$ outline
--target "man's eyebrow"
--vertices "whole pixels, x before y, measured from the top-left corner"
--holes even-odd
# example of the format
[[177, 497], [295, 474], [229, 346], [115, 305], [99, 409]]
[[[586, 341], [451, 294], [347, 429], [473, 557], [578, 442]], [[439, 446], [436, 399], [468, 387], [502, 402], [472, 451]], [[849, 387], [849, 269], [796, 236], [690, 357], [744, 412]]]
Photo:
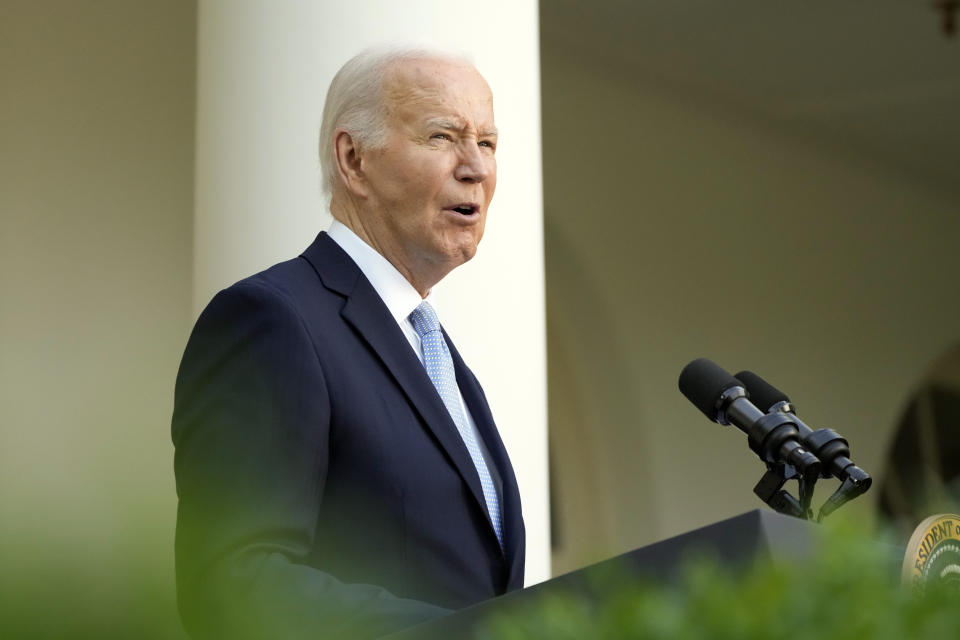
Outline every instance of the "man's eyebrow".
[[461, 121], [452, 120], [444, 118], [431, 118], [426, 121], [426, 125], [429, 127], [434, 127], [443, 129], [460, 130], [464, 128], [464, 123]]
[[[426, 121], [427, 128], [434, 128], [447, 129], [457, 131], [463, 131], [466, 127], [465, 121], [457, 120], [453, 120], [445, 118], [431, 118]], [[498, 136], [498, 131], [496, 127], [492, 127], [483, 131], [479, 135], [483, 137], [494, 136]]]

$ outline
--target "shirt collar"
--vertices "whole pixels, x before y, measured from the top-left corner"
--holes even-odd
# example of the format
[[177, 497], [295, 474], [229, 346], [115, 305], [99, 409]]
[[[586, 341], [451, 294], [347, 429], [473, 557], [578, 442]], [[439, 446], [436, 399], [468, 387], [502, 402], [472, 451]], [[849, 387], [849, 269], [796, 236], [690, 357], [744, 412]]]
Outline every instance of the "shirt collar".
[[[335, 219], [327, 231], [328, 235], [343, 249], [358, 266], [379, 295], [398, 324], [404, 323], [410, 314], [424, 299], [402, 274], [381, 254], [367, 244], [348, 227]], [[428, 294], [426, 300], [434, 305], [433, 294]]]

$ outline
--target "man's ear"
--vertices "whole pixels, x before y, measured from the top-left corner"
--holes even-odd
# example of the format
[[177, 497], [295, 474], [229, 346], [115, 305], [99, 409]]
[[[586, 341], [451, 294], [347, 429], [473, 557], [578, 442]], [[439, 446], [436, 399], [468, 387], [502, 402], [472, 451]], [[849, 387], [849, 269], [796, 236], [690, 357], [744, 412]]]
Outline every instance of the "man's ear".
[[366, 179], [362, 167], [360, 146], [349, 132], [342, 130], [337, 130], [334, 137], [336, 168], [342, 183], [352, 195], [366, 195]]

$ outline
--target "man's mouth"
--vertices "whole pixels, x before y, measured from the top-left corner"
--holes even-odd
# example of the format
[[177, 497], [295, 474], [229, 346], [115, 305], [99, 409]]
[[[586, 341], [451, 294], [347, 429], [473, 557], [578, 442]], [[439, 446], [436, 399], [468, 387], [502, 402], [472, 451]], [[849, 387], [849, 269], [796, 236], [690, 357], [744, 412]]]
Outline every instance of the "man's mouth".
[[475, 213], [479, 210], [479, 206], [474, 203], [460, 203], [451, 207], [447, 207], [447, 210], [450, 210], [462, 215], [467, 216], [471, 215]]

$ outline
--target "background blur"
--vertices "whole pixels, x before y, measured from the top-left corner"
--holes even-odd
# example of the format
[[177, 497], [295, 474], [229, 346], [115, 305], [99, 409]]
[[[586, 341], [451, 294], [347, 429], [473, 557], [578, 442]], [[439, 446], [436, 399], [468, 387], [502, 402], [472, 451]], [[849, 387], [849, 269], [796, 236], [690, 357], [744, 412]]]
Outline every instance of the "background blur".
[[[960, 40], [948, 33], [950, 11], [927, 1], [820, 2], [786, 5], [751, 0], [666, 2], [544, 0], [539, 7], [552, 571], [553, 575], [762, 505], [751, 492], [763, 469], [739, 432], [709, 424], [676, 390], [676, 376], [690, 359], [707, 355], [729, 370], [752, 369], [789, 393], [810, 426], [835, 428], [851, 440], [854, 460], [875, 476], [874, 489], [847, 509], [872, 522], [879, 513], [901, 518], [906, 528], [957, 493], [960, 404], [960, 211]], [[69, 591], [72, 605], [94, 612], [121, 605], [131, 574], [155, 576], [157, 600], [172, 612], [172, 539], [176, 505], [169, 427], [175, 371], [195, 315], [194, 230], [198, 11], [196, 1], [0, 1], [0, 553], [5, 569], [0, 589], [17, 590], [28, 578]], [[835, 487], [822, 480], [816, 505]]]
[[[761, 1], [613, 2], [548, 2], [541, 3], [545, 235], [554, 529], [554, 572], [759, 505], [751, 490], [763, 470], [739, 431], [712, 425], [675, 390], [678, 373], [693, 358], [706, 355], [731, 372], [750, 368], [790, 395], [807, 425], [837, 429], [852, 442], [853, 460], [875, 476], [874, 488], [850, 508], [870, 517], [885, 493], [890, 511], [907, 512], [911, 530], [943, 482], [960, 475], [960, 418], [956, 409], [960, 377], [960, 40], [945, 35], [943, 11], [924, 1], [770, 3]], [[917, 397], [923, 410], [907, 417], [897, 477], [891, 476], [886, 460], [896, 430]], [[815, 504], [837, 486], [822, 480]]]

